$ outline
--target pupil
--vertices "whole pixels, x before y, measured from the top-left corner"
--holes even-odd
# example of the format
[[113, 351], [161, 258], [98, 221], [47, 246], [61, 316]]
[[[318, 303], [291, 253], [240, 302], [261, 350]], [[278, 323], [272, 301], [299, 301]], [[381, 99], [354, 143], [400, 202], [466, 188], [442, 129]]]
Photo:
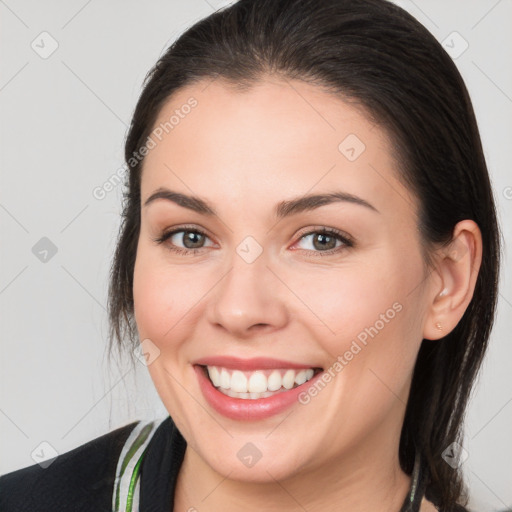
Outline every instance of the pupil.
[[[196, 248], [201, 246], [202, 239], [204, 235], [203, 235], [199, 233], [187, 231], [185, 234], [184, 243], [185, 247], [190, 248]], [[187, 244], [190, 242], [192, 245]], [[193, 245], [196, 244], [198, 245]]]
[[[320, 233], [314, 239], [314, 245], [316, 249], [330, 249], [335, 247], [335, 242], [335, 238], [329, 235]], [[322, 240], [321, 244], [317, 244], [317, 240]], [[331, 243], [330, 246], [329, 244], [329, 238]], [[326, 244], [326, 240], [327, 238], [327, 242]], [[333, 246], [332, 242], [334, 242]]]

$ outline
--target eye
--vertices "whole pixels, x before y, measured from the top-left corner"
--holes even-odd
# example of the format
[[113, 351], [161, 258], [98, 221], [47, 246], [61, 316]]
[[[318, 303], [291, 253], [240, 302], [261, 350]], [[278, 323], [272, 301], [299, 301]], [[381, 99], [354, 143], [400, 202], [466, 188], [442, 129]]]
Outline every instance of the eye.
[[[315, 230], [311, 230], [301, 235], [299, 240], [295, 245], [305, 242], [299, 249], [315, 255], [323, 256], [333, 254], [354, 246], [353, 240], [347, 235], [333, 228], [322, 227]], [[204, 245], [208, 240], [212, 242], [205, 232], [197, 228], [189, 228], [182, 226], [182, 227], [164, 231], [160, 237], [153, 239], [158, 244], [166, 244], [167, 248], [176, 253], [184, 255], [195, 254], [206, 248], [215, 244]]]
[[[166, 243], [169, 249], [177, 253], [182, 254], [196, 253], [205, 247], [204, 242], [210, 238], [204, 232], [196, 228], [192, 228], [188, 229], [184, 227], [180, 227], [163, 233], [160, 237], [153, 240], [157, 243], [160, 244]], [[182, 246], [179, 245], [181, 242]]]
[[322, 256], [339, 252], [349, 247], [353, 247], [354, 243], [349, 236], [333, 228], [328, 228], [322, 227], [322, 228], [314, 231], [310, 231], [302, 235], [296, 245], [302, 242], [304, 242], [302, 247], [300, 249]]

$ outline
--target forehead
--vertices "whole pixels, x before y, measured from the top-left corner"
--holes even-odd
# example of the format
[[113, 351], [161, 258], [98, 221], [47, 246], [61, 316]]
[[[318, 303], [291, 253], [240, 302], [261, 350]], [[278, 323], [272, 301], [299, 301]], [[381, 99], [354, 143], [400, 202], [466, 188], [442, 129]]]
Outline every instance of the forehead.
[[178, 90], [161, 108], [151, 136], [155, 144], [145, 159], [142, 182], [142, 198], [147, 197], [156, 187], [165, 186], [206, 196], [222, 192], [224, 200], [246, 201], [248, 193], [264, 199], [273, 195], [298, 195], [313, 191], [324, 192], [334, 188], [371, 198], [377, 209], [400, 198], [408, 211], [415, 202], [397, 178], [397, 165], [386, 132], [373, 122], [364, 111], [317, 86], [296, 80], [269, 79], [257, 83], [249, 89], [240, 91], [220, 80], [205, 80]]

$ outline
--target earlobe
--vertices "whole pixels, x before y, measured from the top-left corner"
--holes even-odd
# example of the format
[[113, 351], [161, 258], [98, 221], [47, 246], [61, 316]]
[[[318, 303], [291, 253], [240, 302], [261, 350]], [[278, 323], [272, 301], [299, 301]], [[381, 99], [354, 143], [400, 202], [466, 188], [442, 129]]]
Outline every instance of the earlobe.
[[[482, 253], [482, 241], [480, 229], [473, 220], [462, 220], [455, 226], [451, 243], [439, 250], [436, 256], [436, 264], [435, 273], [438, 278], [433, 280], [432, 293], [425, 321], [423, 335], [425, 339], [437, 340], [449, 334], [459, 322], [472, 299], [481, 263]], [[439, 286], [439, 277], [441, 282]]]

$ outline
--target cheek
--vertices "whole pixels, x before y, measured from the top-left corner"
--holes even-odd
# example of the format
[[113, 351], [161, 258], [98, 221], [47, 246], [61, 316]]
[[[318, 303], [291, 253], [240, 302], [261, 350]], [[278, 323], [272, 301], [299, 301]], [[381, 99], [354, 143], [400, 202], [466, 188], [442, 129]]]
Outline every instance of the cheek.
[[135, 318], [141, 339], [148, 338], [152, 339], [155, 343], [160, 344], [164, 338], [174, 338], [176, 334], [184, 324], [190, 322], [190, 316], [194, 314], [194, 306], [198, 304], [201, 298], [206, 293], [207, 288], [203, 289], [200, 279], [197, 279], [197, 273], [183, 269], [171, 269], [159, 251], [139, 245], [134, 272], [133, 287], [134, 309]]
[[142, 257], [137, 256], [134, 272], [133, 294], [134, 302], [134, 313], [137, 326], [139, 333], [141, 339], [148, 338], [153, 340], [158, 339], [172, 326], [171, 321], [171, 314], [174, 314], [174, 309], [175, 296], [165, 281], [166, 277], [158, 274], [149, 262]]
[[163, 248], [156, 248], [144, 243], [139, 243], [133, 278], [133, 290], [134, 314], [140, 339], [150, 338], [163, 352], [175, 351], [178, 340], [185, 340], [190, 337], [197, 324], [207, 298], [208, 291], [213, 287], [217, 277], [212, 271], [205, 273], [191, 265], [178, 266], [169, 264]]
[[[348, 409], [360, 410], [363, 415], [376, 415], [394, 404], [396, 397], [406, 392], [408, 382], [421, 340], [422, 301], [419, 284], [424, 271], [421, 257], [406, 251], [390, 251], [370, 260], [368, 264], [360, 263], [349, 268], [330, 269], [325, 279], [317, 275], [301, 276], [301, 287], [312, 291], [306, 296], [310, 310], [304, 318], [310, 318], [309, 327], [314, 326], [314, 337], [329, 356], [329, 367], [334, 380], [334, 386]], [[313, 311], [321, 323], [310, 312]]]
[[319, 339], [323, 339], [328, 346], [329, 351], [332, 355], [347, 348], [343, 345], [358, 337], [363, 340], [368, 334], [368, 330], [390, 331], [392, 324], [402, 323], [405, 319], [406, 304], [410, 304], [410, 299], [407, 295], [414, 286], [417, 274], [416, 266], [398, 261], [393, 262], [381, 259], [366, 265], [361, 264], [350, 268], [329, 269], [324, 276], [317, 272], [296, 273], [287, 277], [287, 283], [293, 283], [293, 289], [303, 290], [304, 302], [308, 310], [301, 317], [310, 319], [310, 325], [317, 325]]

